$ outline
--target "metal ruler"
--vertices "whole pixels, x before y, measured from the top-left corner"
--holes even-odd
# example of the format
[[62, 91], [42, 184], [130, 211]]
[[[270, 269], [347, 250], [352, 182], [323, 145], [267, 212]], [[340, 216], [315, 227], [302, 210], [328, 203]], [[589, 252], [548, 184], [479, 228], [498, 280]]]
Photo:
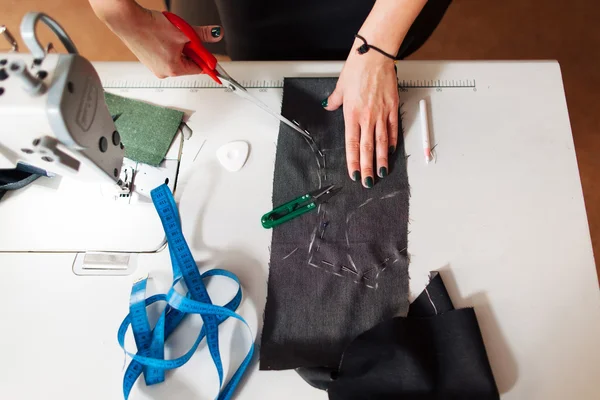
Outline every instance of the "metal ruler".
[[[138, 80], [132, 79], [115, 79], [103, 81], [103, 87], [106, 89], [205, 89], [226, 89], [211, 80], [196, 78], [186, 78], [188, 79], [170, 80], [142, 79]], [[431, 79], [405, 80], [403, 79], [398, 81], [401, 88], [405, 90], [412, 89], [421, 89], [425, 88], [436, 89], [472, 89], [476, 91], [476, 79]], [[279, 89], [283, 88], [283, 79], [264, 79], [262, 80], [240, 80], [239, 82], [248, 89]]]

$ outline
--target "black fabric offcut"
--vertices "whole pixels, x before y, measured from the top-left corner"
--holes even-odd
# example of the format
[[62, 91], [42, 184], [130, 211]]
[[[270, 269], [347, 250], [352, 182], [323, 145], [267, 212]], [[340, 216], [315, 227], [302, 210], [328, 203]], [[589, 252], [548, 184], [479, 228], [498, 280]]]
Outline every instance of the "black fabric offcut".
[[282, 112], [286, 117], [300, 121], [313, 136], [324, 157], [312, 151], [301, 135], [282, 124], [278, 138], [273, 188], [273, 205], [277, 206], [310, 191], [332, 184], [343, 188], [340, 192], [317, 210], [275, 228], [273, 232], [268, 292], [260, 355], [260, 368], [264, 370], [290, 369], [300, 367], [338, 368], [342, 351], [356, 336], [380, 322], [398, 315], [406, 315], [408, 308], [408, 261], [406, 253], [409, 191], [403, 140], [401, 133], [396, 152], [390, 158], [390, 173], [386, 178], [378, 179], [372, 189], [364, 189], [360, 182], [351, 182], [346, 167], [343, 113], [341, 109], [334, 112], [325, 111], [319, 103], [333, 91], [337, 80], [332, 78], [285, 78]]
[[431, 282], [412, 304], [407, 318], [397, 317], [383, 322], [357, 337], [344, 352], [339, 371], [333, 376], [337, 379], [320, 385], [328, 390], [329, 400], [394, 400], [398, 399], [419, 400], [498, 400], [499, 395], [473, 308], [454, 309], [440, 275], [433, 272]]

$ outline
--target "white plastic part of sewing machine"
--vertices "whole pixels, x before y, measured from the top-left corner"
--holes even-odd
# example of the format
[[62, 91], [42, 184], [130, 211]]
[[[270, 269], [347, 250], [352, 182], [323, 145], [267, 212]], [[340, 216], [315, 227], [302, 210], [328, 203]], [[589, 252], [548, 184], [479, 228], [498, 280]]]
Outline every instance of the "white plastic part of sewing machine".
[[[29, 13], [23, 20], [21, 31], [23, 39], [31, 50], [32, 54], [10, 53], [0, 55], [0, 76], [2, 88], [0, 98], [0, 168], [11, 168], [21, 161], [62, 176], [76, 176], [80, 179], [110, 182], [118, 182], [123, 164], [124, 148], [104, 100], [104, 93], [97, 73], [89, 61], [77, 54], [74, 46], [65, 46], [75, 53], [63, 54], [47, 54], [35, 36], [35, 26], [38, 20], [47, 21], [41, 13]], [[71, 40], [66, 36], [59, 36], [64, 43]]]
[[[104, 100], [104, 90], [97, 72], [90, 62], [78, 54], [74, 44], [58, 23], [43, 13], [27, 13], [22, 22], [20, 35], [32, 54], [12, 52], [0, 54], [0, 168], [9, 169], [23, 163], [45, 170], [54, 177], [40, 179], [23, 189], [6, 193], [0, 205], [0, 251], [36, 251], [115, 252], [120, 253], [157, 251], [164, 245], [164, 234], [149, 198], [151, 189], [165, 182], [173, 189], [175, 185], [182, 143], [181, 134], [177, 135], [163, 163], [158, 168], [139, 164], [124, 157], [124, 147], [111, 115]], [[34, 32], [37, 22], [43, 22], [56, 34], [69, 53], [50, 53], [40, 44]], [[96, 252], [92, 260], [94, 265], [101, 265]], [[82, 265], [86, 264], [83, 256]]]

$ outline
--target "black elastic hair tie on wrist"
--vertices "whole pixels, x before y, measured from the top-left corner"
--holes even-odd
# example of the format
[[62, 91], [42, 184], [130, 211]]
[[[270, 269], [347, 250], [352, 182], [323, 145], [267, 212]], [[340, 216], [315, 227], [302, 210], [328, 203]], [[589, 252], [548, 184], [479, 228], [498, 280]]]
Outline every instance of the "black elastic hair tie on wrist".
[[375, 46], [371, 45], [369, 45], [366, 39], [360, 35], [356, 34], [355, 37], [363, 41], [364, 42], [357, 50], [360, 54], [364, 54], [370, 50], [371, 49], [372, 49], [393, 60], [397, 59], [396, 58], [396, 57], [390, 54]]

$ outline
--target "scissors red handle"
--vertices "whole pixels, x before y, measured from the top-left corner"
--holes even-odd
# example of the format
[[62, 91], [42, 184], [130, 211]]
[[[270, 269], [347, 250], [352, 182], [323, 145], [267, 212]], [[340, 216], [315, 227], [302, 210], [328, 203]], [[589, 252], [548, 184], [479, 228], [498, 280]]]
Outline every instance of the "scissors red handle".
[[192, 26], [187, 23], [184, 19], [175, 14], [163, 10], [163, 15], [190, 40], [184, 47], [183, 53], [201, 68], [204, 73], [210, 76], [213, 80], [219, 84], [222, 84], [218, 76], [219, 75], [216, 70], [217, 64], [217, 60], [203, 45], [198, 35]]

